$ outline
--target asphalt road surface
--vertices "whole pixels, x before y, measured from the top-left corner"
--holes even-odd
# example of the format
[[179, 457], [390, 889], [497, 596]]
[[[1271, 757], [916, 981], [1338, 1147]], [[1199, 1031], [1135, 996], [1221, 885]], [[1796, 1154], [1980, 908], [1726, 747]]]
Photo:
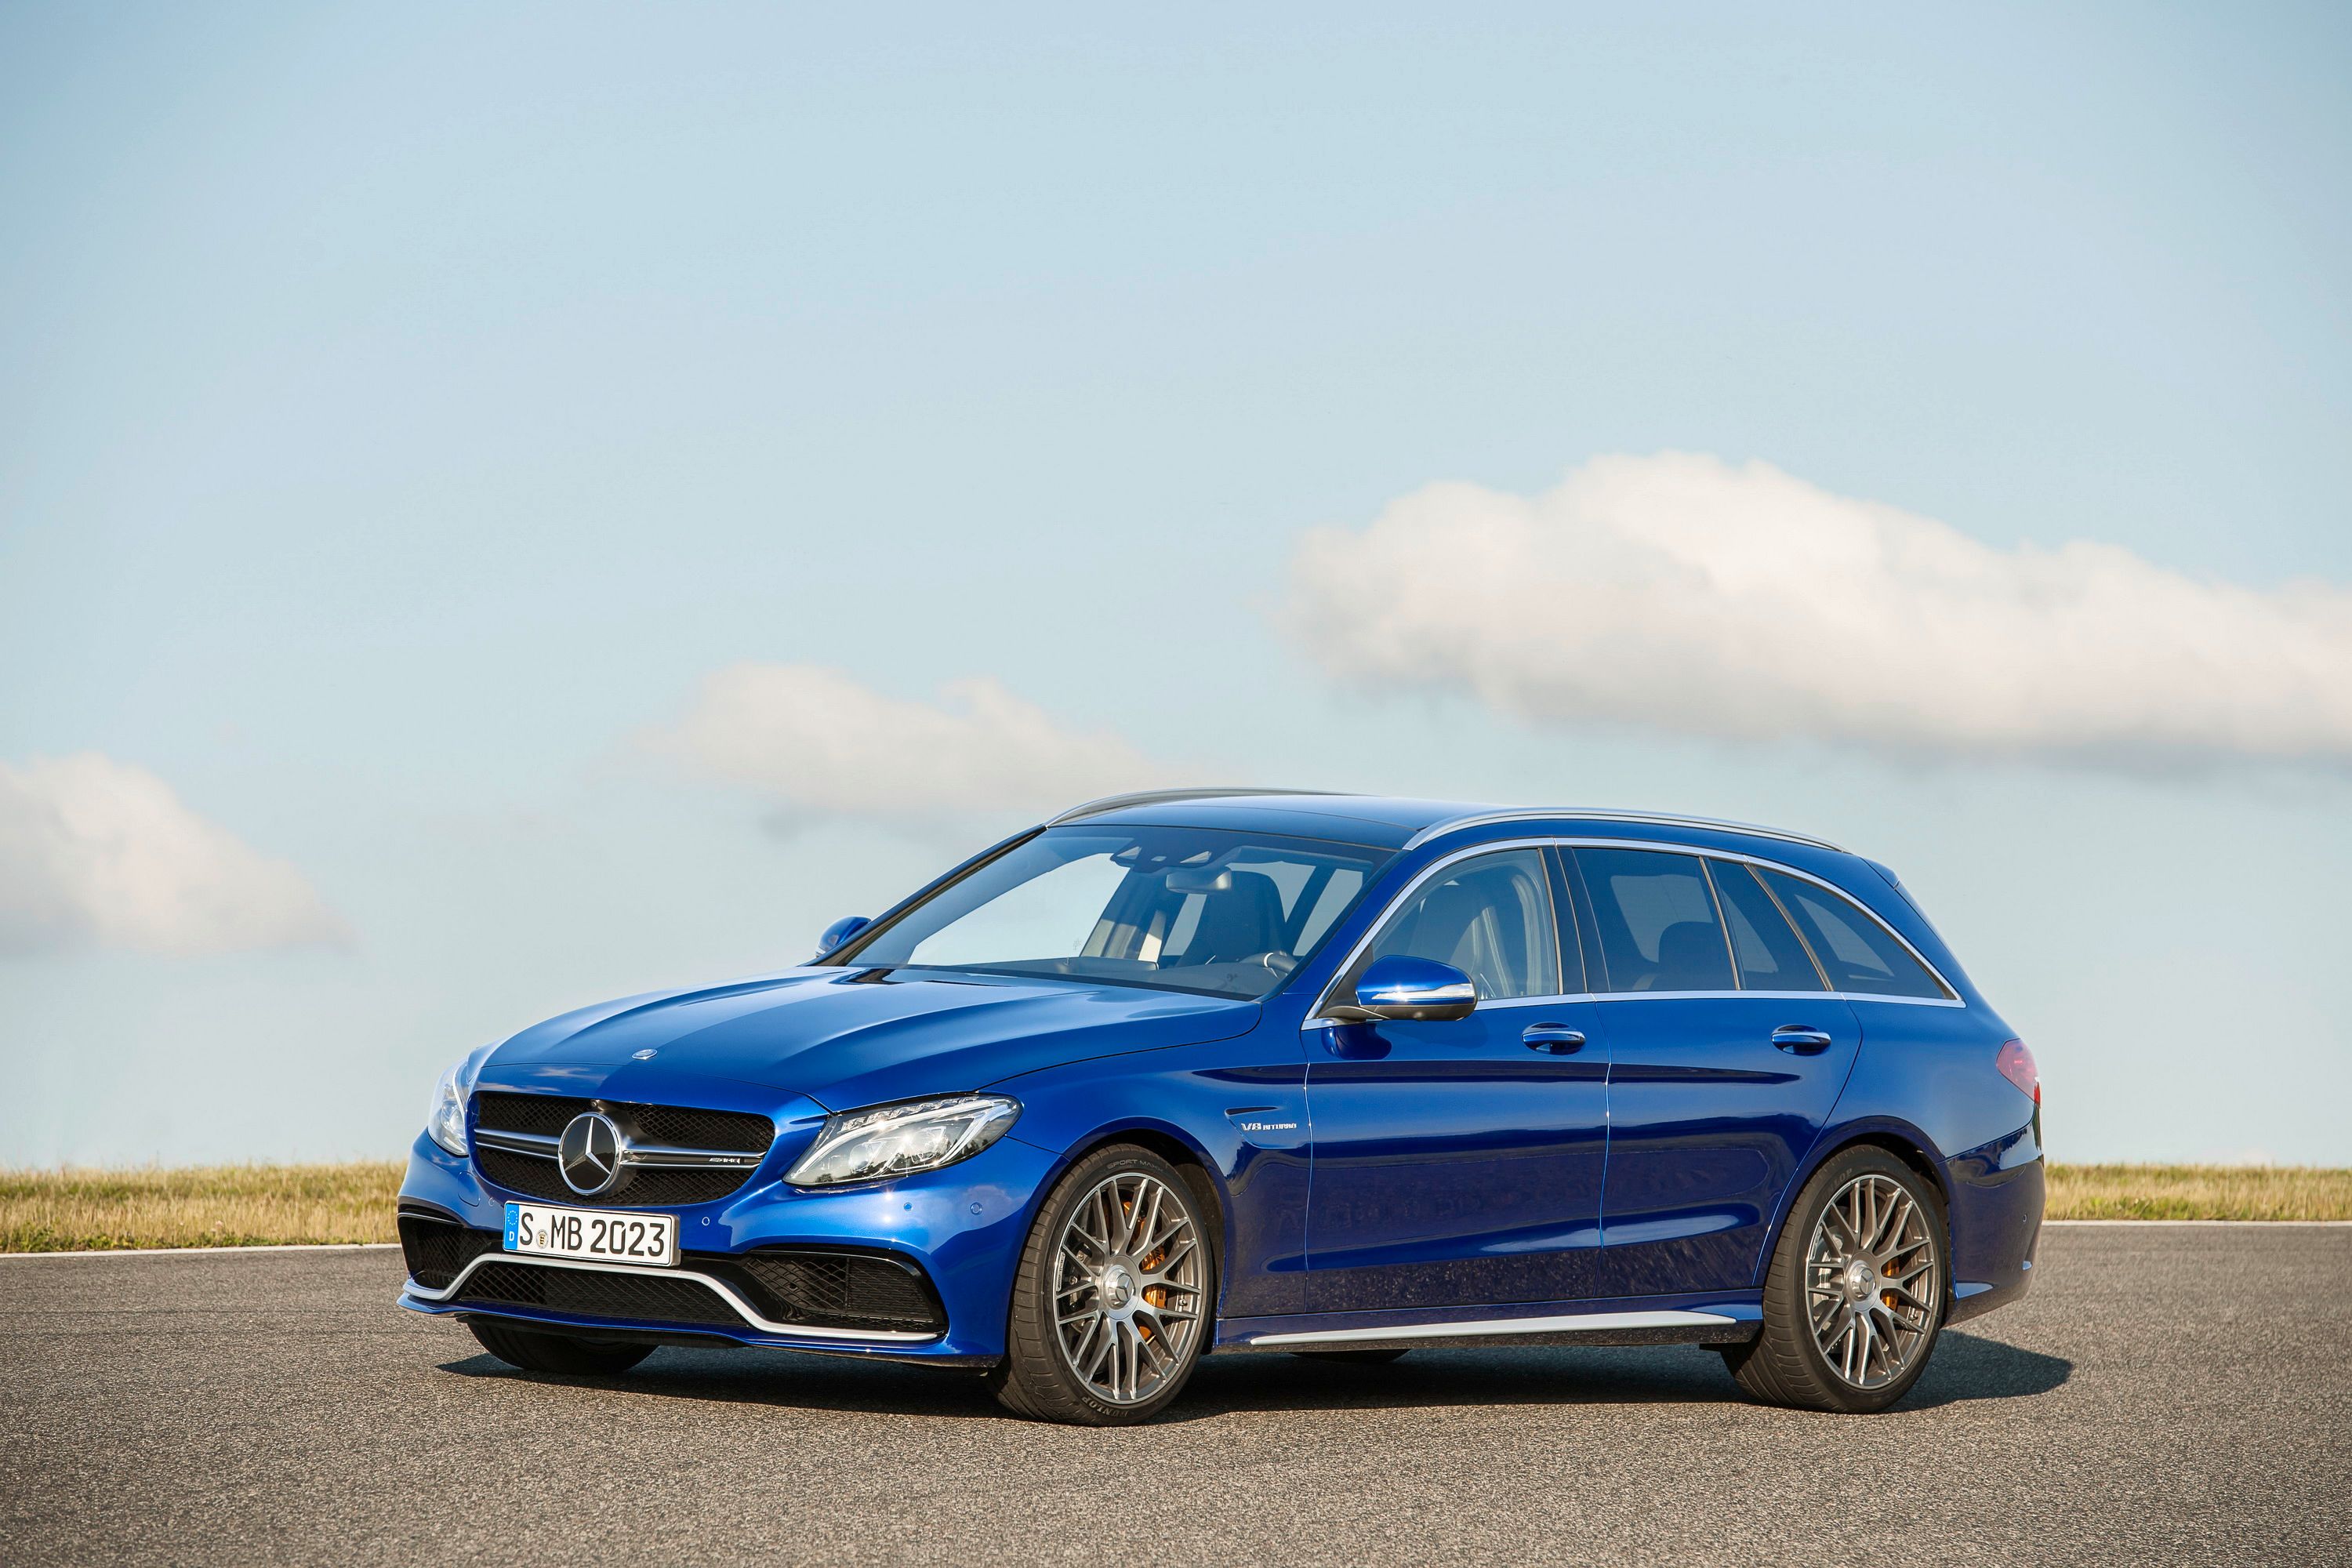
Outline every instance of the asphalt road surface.
[[1714, 1354], [1697, 1348], [1419, 1351], [1391, 1367], [1343, 1367], [1265, 1354], [1210, 1359], [1170, 1418], [1142, 1429], [1078, 1431], [1006, 1418], [970, 1377], [778, 1352], [663, 1350], [625, 1378], [562, 1382], [527, 1378], [481, 1354], [464, 1328], [396, 1310], [399, 1256], [393, 1250], [0, 1260], [0, 1563], [999, 1563], [1163, 1568], [1263, 1563], [2352, 1563], [2352, 1227], [2053, 1226], [2033, 1298], [1948, 1334], [1925, 1380], [1895, 1412], [1871, 1418], [1795, 1414], [1746, 1404]]

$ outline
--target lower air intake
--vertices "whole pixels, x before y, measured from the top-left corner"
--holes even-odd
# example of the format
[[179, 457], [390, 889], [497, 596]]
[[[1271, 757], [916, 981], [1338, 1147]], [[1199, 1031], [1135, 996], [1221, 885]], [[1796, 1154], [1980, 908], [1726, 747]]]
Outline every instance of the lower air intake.
[[744, 1328], [742, 1317], [706, 1286], [690, 1279], [496, 1262], [478, 1267], [453, 1300], [457, 1305], [528, 1308], [593, 1318], [662, 1323]]
[[499, 1232], [473, 1229], [431, 1215], [410, 1211], [397, 1215], [397, 1229], [409, 1275], [420, 1285], [434, 1290], [446, 1288], [464, 1267], [480, 1254], [501, 1250], [503, 1237]]
[[[813, 1326], [901, 1331], [944, 1331], [946, 1316], [927, 1278], [917, 1268], [887, 1257], [810, 1249], [772, 1248], [734, 1255], [726, 1260], [732, 1283], [771, 1320]], [[721, 1273], [716, 1259], [695, 1258], [694, 1265]]]

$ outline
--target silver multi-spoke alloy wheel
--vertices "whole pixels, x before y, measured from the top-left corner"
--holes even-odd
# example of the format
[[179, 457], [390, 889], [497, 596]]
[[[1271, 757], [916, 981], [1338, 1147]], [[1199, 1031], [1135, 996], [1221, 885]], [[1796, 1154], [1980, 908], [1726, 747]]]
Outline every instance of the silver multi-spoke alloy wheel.
[[1055, 1246], [1053, 1281], [1056, 1340], [1067, 1366], [1097, 1398], [1116, 1405], [1137, 1405], [1151, 1400], [1169, 1378], [1187, 1367], [1205, 1305], [1207, 1256], [1188, 1205], [1161, 1178], [1131, 1169], [1107, 1176], [1084, 1195], [1070, 1213]]
[[1769, 1403], [1848, 1415], [1884, 1411], [1903, 1399], [1926, 1373], [1948, 1308], [1948, 1224], [1932, 1175], [1881, 1146], [1859, 1143], [1834, 1152], [1803, 1186], [1777, 1240], [1763, 1279], [1761, 1322], [1753, 1339], [1721, 1346], [1727, 1366], [1748, 1394]]
[[1833, 1373], [1855, 1389], [1881, 1389], [1904, 1375], [1932, 1342], [1942, 1290], [1936, 1225], [1911, 1194], [1888, 1176], [1871, 1173], [1854, 1176], [1834, 1194], [1812, 1230], [1804, 1261], [1805, 1308], [1815, 1343]]

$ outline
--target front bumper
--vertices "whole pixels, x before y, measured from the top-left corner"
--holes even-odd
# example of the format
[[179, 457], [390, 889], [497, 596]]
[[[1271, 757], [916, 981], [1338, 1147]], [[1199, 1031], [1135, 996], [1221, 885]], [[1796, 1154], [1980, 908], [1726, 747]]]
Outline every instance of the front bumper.
[[[676, 1269], [530, 1258], [500, 1250], [505, 1202], [527, 1198], [485, 1182], [471, 1163], [419, 1136], [401, 1193], [404, 1212], [436, 1212], [467, 1233], [458, 1275], [442, 1285], [408, 1280], [399, 1304], [418, 1313], [504, 1319], [629, 1337], [692, 1338], [944, 1364], [988, 1365], [1003, 1356], [1012, 1279], [1034, 1206], [1056, 1166], [1055, 1155], [1007, 1136], [975, 1157], [940, 1171], [838, 1190], [809, 1191], [760, 1178], [722, 1201], [662, 1209], [678, 1216], [682, 1262]], [[898, 1258], [919, 1272], [946, 1317], [944, 1331], [838, 1327], [774, 1315], [792, 1293], [762, 1292], [746, 1268], [784, 1251]], [[491, 1300], [467, 1288], [494, 1264], [506, 1270], [547, 1270], [548, 1280], [501, 1273]]]

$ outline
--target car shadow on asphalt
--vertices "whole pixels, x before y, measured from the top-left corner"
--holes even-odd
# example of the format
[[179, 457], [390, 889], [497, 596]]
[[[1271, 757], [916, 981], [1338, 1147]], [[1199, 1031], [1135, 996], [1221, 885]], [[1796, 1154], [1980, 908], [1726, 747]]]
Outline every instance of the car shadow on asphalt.
[[[1160, 1420], [1180, 1422], [1251, 1411], [1431, 1408], [1465, 1405], [1737, 1404], [1745, 1398], [1718, 1355], [1700, 1346], [1423, 1350], [1390, 1364], [1364, 1365], [1264, 1353], [1220, 1355], [1203, 1361], [1180, 1401]], [[1010, 1418], [974, 1373], [770, 1350], [664, 1348], [623, 1377], [554, 1378], [522, 1373], [485, 1353], [441, 1364], [441, 1370], [461, 1376], [516, 1381], [554, 1388], [623, 1390], [642, 1396], [947, 1418]], [[1998, 1341], [1956, 1331], [1945, 1334], [1925, 1376], [1897, 1409], [1915, 1410], [2047, 1394], [2068, 1381], [2073, 1363]]]
[[1897, 1408], [1923, 1409], [1966, 1402], [2034, 1396], [2053, 1392], [2069, 1380], [2074, 1365], [2068, 1360], [1974, 1334], [1949, 1330], [1942, 1335], [1923, 1377]]

